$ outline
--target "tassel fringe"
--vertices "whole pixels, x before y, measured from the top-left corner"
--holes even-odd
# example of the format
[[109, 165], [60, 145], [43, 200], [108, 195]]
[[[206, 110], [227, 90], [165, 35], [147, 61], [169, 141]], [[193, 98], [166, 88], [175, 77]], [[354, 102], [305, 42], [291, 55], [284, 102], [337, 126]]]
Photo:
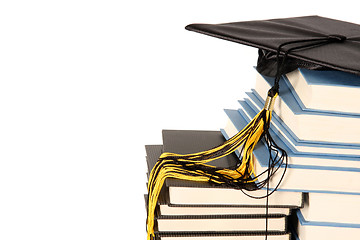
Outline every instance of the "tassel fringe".
[[[253, 190], [263, 188], [268, 183], [270, 178], [279, 168], [285, 158], [287, 159], [286, 152], [278, 147], [272, 139], [268, 131], [269, 129], [274, 101], [278, 94], [269, 97], [264, 109], [256, 115], [252, 121], [242, 130], [222, 144], [206, 151], [190, 154], [163, 153], [152, 170], [150, 174], [148, 185], [148, 203], [147, 230], [147, 240], [155, 240], [154, 227], [155, 210], [160, 192], [164, 183], [167, 178], [172, 178], [200, 182], [207, 182], [232, 188], [239, 189]], [[255, 177], [254, 169], [254, 158], [253, 151], [255, 146], [263, 136], [270, 153], [269, 165], [269, 169]], [[224, 157], [239, 149], [241, 158], [236, 166], [232, 169], [220, 168], [207, 164], [212, 161]], [[265, 180], [260, 181], [258, 178], [266, 173], [267, 176]], [[273, 191], [265, 196], [260, 197], [268, 197]]]

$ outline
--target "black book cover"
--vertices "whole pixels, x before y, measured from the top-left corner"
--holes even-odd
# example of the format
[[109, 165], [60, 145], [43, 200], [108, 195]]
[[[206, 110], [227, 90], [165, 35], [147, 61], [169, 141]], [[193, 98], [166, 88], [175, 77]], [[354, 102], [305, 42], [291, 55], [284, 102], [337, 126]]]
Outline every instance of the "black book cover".
[[[164, 152], [170, 152], [182, 154], [199, 152], [200, 151], [208, 150], [219, 145], [223, 144], [225, 140], [220, 131], [210, 131], [188, 130], [163, 130], [163, 145], [149, 145], [145, 146], [147, 155], [148, 172], [149, 170], [149, 173], [156, 163], [160, 155]], [[168, 178], [165, 182], [159, 201], [164, 203], [164, 202], [172, 204], [169, 200], [169, 195], [168, 191], [169, 187], [181, 187], [200, 188], [199, 191], [203, 188], [224, 188], [224, 187], [206, 182], [195, 182]], [[213, 161], [208, 163], [218, 167], [229, 168], [236, 166], [238, 162], [238, 157], [233, 153], [222, 158]], [[303, 205], [302, 196], [299, 203], [295, 204], [270, 204], [271, 207], [280, 207], [297, 208]], [[264, 205], [262, 204], [223, 204], [228, 207], [233, 206], [264, 207]], [[206, 206], [222, 206], [217, 203], [215, 204], [206, 204]], [[181, 206], [181, 204], [174, 204], [174, 206]], [[191, 206], [191, 204], [186, 204], [185, 206]], [[297, 193], [288, 193], [291, 194], [299, 194]], [[233, 190], [237, 192], [241, 190]]]

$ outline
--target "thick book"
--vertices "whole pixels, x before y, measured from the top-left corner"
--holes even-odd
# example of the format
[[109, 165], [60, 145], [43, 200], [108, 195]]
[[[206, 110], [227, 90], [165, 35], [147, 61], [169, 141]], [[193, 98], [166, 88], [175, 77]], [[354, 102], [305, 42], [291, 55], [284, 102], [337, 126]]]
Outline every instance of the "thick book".
[[[297, 230], [297, 236], [299, 240], [313, 240], [324, 239], [329, 240], [350, 239], [358, 239], [360, 235], [360, 224], [333, 223], [326, 222], [310, 221], [306, 221], [298, 209], [296, 213], [298, 219]], [[328, 210], [331, 211], [331, 209]]]
[[292, 86], [294, 90], [293, 94], [297, 95], [306, 108], [323, 110], [328, 111], [332, 111], [354, 113], [360, 113], [360, 104], [354, 104], [354, 99], [357, 99], [360, 94], [360, 76], [344, 72], [332, 70], [327, 70], [319, 71], [300, 68], [290, 73], [286, 74], [287, 80]]
[[[222, 206], [212, 205], [178, 204], [170, 204], [166, 198], [159, 201], [159, 211], [161, 215], [186, 215], [190, 216], [205, 215], [266, 215], [266, 207], [245, 207], [240, 205], [236, 206]], [[289, 215], [291, 208], [269, 207], [268, 210], [268, 214], [285, 215]]]
[[[284, 236], [288, 237], [287, 230], [287, 223], [289, 212], [288, 208], [285, 214], [271, 213], [271, 209], [276, 210], [276, 208], [269, 208], [269, 214], [265, 215], [265, 208], [231, 207], [214, 207], [202, 205], [197, 207], [194, 205], [182, 205], [172, 206], [167, 202], [168, 198], [164, 193], [167, 191], [163, 191], [159, 198], [159, 210], [156, 215], [155, 222], [156, 220], [155, 228], [157, 233], [161, 234], [166, 233], [175, 235], [179, 233], [184, 234], [194, 234], [198, 236], [209, 236], [209, 233], [223, 233], [225, 238], [228, 234], [239, 237], [253, 235], [264, 236], [264, 231], [267, 217], [268, 219], [268, 230], [271, 234], [282, 237]], [[151, 167], [151, 163], [156, 161], [163, 151], [161, 145], [149, 145], [144, 147], [146, 148], [148, 167]], [[198, 209], [197, 213], [191, 212], [193, 208]], [[166, 205], [165, 210], [160, 207]], [[170, 208], [177, 208], [177, 212]], [[206, 209], [205, 212], [201, 210]]]
[[311, 192], [306, 194], [305, 195], [304, 206], [301, 210], [302, 215], [306, 221], [325, 222], [337, 223], [360, 224], [360, 195], [350, 194], [340, 194], [318, 193]]
[[[254, 207], [232, 206], [228, 206], [206, 205], [194, 205], [186, 204], [188, 205], [180, 204], [171, 204], [167, 202], [166, 197], [160, 196], [158, 203], [158, 208], [157, 215], [178, 216], [189, 216], [212, 215], [266, 215], [266, 207]], [[268, 210], [268, 214], [277, 215], [290, 215], [291, 208], [269, 207]], [[147, 195], [145, 195], [145, 200], [147, 200]]]
[[[264, 215], [202, 215], [182, 216], [184, 215], [177, 216], [161, 215], [156, 218], [157, 224], [157, 231], [162, 232], [191, 232], [204, 233], [213, 231], [218, 232], [255, 232], [264, 231], [266, 227], [266, 220]], [[275, 215], [269, 214], [267, 222], [268, 231], [274, 232], [285, 233], [287, 230], [287, 215]]]
[[[347, 156], [348, 155], [360, 155], [360, 144], [353, 144], [336, 142], [320, 141], [316, 141], [306, 140], [298, 138], [294, 132], [287, 125], [274, 111], [272, 117], [271, 125], [279, 131], [289, 143], [289, 147], [293, 147], [295, 151], [304, 152], [323, 153], [343, 155]], [[256, 113], [262, 110], [265, 103], [257, 93], [254, 89], [253, 91], [247, 93], [249, 102], [248, 104]]]
[[[360, 168], [338, 167], [293, 164], [289, 163], [285, 176], [278, 189], [283, 189], [289, 191], [316, 192], [330, 192], [339, 193], [360, 194], [360, 185], [356, 183], [360, 182]], [[258, 175], [267, 170], [268, 166], [269, 152], [263, 140], [260, 140], [254, 149], [255, 163], [255, 173]], [[250, 120], [243, 111], [233, 110], [226, 110], [228, 115], [231, 114], [235, 116], [231, 117], [237, 122], [232, 127], [220, 130], [227, 139], [247, 125]], [[280, 165], [280, 170], [275, 173], [270, 182], [270, 187], [275, 187], [281, 178], [286, 165]], [[276, 136], [272, 134], [274, 140]], [[269, 133], [272, 133], [271, 128]]]
[[[360, 124], [360, 114], [347, 114], [339, 112], [333, 112], [329, 111], [305, 109], [301, 107], [294, 97], [290, 89], [289, 83], [284, 80], [284, 78], [280, 78], [280, 84], [279, 97], [275, 100], [274, 111], [289, 127], [300, 139], [307, 139], [305, 140], [335, 142], [354, 144], [359, 144], [360, 128], [356, 127]], [[272, 87], [274, 79], [257, 74], [255, 90], [263, 100], [267, 97], [268, 90]]]
[[[190, 205], [227, 206], [258, 207], [262, 207], [266, 206], [266, 199], [257, 199], [251, 198], [246, 195], [240, 190], [229, 188], [225, 188], [221, 186], [211, 184], [208, 182], [195, 182], [168, 178], [165, 182], [165, 188], [169, 195], [169, 204]], [[224, 143], [225, 139], [220, 131], [203, 131], [181, 130], [163, 130], [163, 151], [182, 154], [193, 153], [210, 149]], [[303, 203], [303, 194], [300, 192], [295, 192], [275, 191], [269, 198], [269, 207], [296, 208], [302, 207]], [[222, 158], [209, 163], [215, 166], [227, 168], [235, 165], [238, 161], [237, 157], [234, 153]], [[260, 189], [260, 190], [248, 192], [249, 195], [262, 196], [266, 195], [266, 189]], [[147, 158], [154, 160], [149, 163], [149, 170], [155, 165], [157, 158]]]
[[[341, 167], [345, 167], [360, 168], [360, 155], [333, 154], [319, 151], [320, 152], [316, 152], [317, 146], [315, 143], [313, 147], [312, 152], [300, 151], [294, 148], [290, 141], [284, 133], [274, 126], [276, 125], [271, 123], [270, 130], [275, 141], [278, 145], [286, 151], [289, 157], [289, 164], [308, 165], [320, 166]], [[243, 111], [249, 119], [253, 119], [257, 113], [252, 104], [248, 99], [244, 99], [243, 101], [239, 101]], [[228, 114], [229, 120], [228, 124], [236, 124], [236, 118], [239, 114], [230, 114], [231, 110], [224, 111]]]
[[[161, 191], [158, 201], [158, 214], [161, 215], [178, 215], [176, 216], [185, 215], [193, 216], [200, 215], [266, 215], [266, 208], [263, 206], [252, 206], [248, 207], [240, 205], [222, 205], [214, 204], [216, 205], [204, 204], [174, 204], [170, 202], [169, 191]], [[147, 163], [156, 161], [162, 151], [162, 145], [146, 145], [147, 158]], [[268, 214], [283, 215], [289, 215], [291, 208], [273, 207], [267, 208]]]
[[[164, 232], [166, 233], [159, 232], [155, 232], [156, 240], [265, 240], [265, 232], [260, 232], [256, 233], [250, 232], [221, 233], [211, 232], [204, 234], [187, 233], [181, 232], [174, 233]], [[270, 232], [266, 235], [268, 240], [291, 240], [291, 233], [284, 233], [279, 234], [279, 233]]]

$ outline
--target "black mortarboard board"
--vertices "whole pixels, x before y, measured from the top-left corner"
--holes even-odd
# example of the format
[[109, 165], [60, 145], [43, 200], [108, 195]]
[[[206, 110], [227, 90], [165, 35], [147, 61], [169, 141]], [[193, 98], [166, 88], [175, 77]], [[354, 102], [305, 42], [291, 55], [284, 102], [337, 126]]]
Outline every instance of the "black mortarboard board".
[[[298, 45], [303, 45], [309, 41], [315, 40], [313, 46], [289, 52], [285, 66], [282, 72], [283, 74], [292, 71], [299, 67], [311, 69], [333, 69], [360, 75], [360, 25], [342, 21], [316, 16], [306, 16], [302, 17], [256, 21], [237, 22], [220, 24], [193, 24], [186, 26], [187, 30], [193, 31], [223, 39], [259, 48], [259, 56], [257, 69], [261, 74], [269, 76], [275, 76], [277, 61], [276, 57], [279, 46], [296, 41], [291, 46]], [[316, 44], [317, 39], [330, 39], [335, 41], [330, 41], [325, 44]], [[285, 46], [282, 50], [284, 50], [291, 45]]]

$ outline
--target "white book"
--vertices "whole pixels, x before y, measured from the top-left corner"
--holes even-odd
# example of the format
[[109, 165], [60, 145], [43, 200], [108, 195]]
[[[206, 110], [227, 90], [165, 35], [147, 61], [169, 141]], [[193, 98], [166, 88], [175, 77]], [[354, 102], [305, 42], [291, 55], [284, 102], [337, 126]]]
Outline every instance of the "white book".
[[326, 110], [342, 112], [356, 113], [360, 113], [360, 104], [354, 104], [354, 99], [357, 99], [360, 94], [360, 76], [340, 71], [331, 70], [323, 71], [317, 71], [305, 69], [298, 69], [287, 74], [285, 74], [299, 98], [306, 108]]
[[[360, 185], [357, 183], [360, 182], [360, 168], [346, 167], [337, 167], [310, 165], [304, 165], [289, 163], [285, 176], [279, 187], [281, 189], [285, 189], [289, 191], [318, 192], [334, 192], [353, 193], [360, 194]], [[267, 170], [268, 166], [269, 152], [263, 141], [259, 141], [254, 150], [255, 159], [255, 174], [258, 175]], [[226, 110], [234, 114], [241, 113], [238, 117], [238, 123], [232, 126], [227, 125], [222, 131], [226, 139], [228, 139], [242, 129], [250, 120], [243, 111], [230, 110]], [[274, 188], [277, 184], [282, 176], [284, 165], [282, 165], [280, 170], [274, 174], [270, 182], [270, 187]], [[277, 136], [273, 136], [274, 139]]]
[[[290, 210], [295, 207], [277, 207], [269, 206], [266, 211], [266, 206], [257, 205], [251, 206], [243, 206], [239, 204], [235, 205], [204, 204], [170, 204], [168, 195], [163, 190], [160, 194], [158, 201], [158, 215], [175, 216], [183, 216], [187, 215], [191, 216], [206, 215], [266, 215], [266, 213], [270, 214], [285, 215], [290, 215]], [[145, 194], [145, 201], [147, 201], [148, 196]]]
[[[298, 152], [321, 153], [334, 154], [348, 156], [360, 155], [360, 144], [354, 144], [334, 142], [319, 141], [315, 141], [300, 139], [296, 135], [278, 115], [273, 111], [271, 124], [276, 130], [282, 134], [288, 143], [288, 146]], [[257, 113], [263, 109], [265, 102], [261, 98], [257, 92], [254, 90], [246, 93], [249, 96], [248, 103], [246, 98], [245, 100], [250, 107]]]
[[[159, 209], [161, 215], [193, 215], [253, 215], [266, 214], [266, 207], [258, 207], [224, 206], [204, 205], [206, 206], [190, 205], [180, 205], [160, 204]], [[268, 214], [275, 214], [290, 215], [290, 208], [280, 208], [268, 207]]]
[[[289, 142], [284, 135], [271, 125], [270, 129], [269, 131], [275, 142], [283, 149], [287, 152], [288, 158], [288, 163], [292, 165], [311, 166], [320, 167], [318, 166], [333, 168], [356, 168], [360, 169], [360, 156], [344, 155], [323, 153], [303, 152], [296, 151], [289, 143]], [[242, 128], [244, 122], [242, 118], [245, 118], [241, 115], [244, 115], [248, 121], [254, 117], [255, 113], [250, 106], [248, 101], [240, 101], [240, 105], [244, 108], [240, 110], [224, 110], [228, 116], [229, 120], [225, 130], [227, 134], [234, 135], [238, 129]]]
[[[251, 198], [247, 196], [240, 190], [233, 189], [227, 188], [206, 188], [188, 187], [184, 187], [173, 185], [168, 186], [169, 190], [169, 196], [171, 204], [180, 204], [187, 205], [185, 204], [210, 205], [220, 205], [224, 206], [229, 205], [252, 206], [266, 206], [266, 198], [258, 199]], [[289, 207], [293, 208], [298, 207], [302, 207], [303, 203], [303, 198], [301, 192], [295, 192], [291, 191], [287, 192], [283, 191], [277, 191], [272, 194], [269, 198], [269, 206], [276, 207]], [[266, 196], [266, 190], [261, 189], [256, 191], [248, 192], [247, 193], [253, 196]]]
[[[354, 224], [334, 223], [322, 222], [310, 221], [306, 221], [303, 217], [300, 211], [298, 209], [297, 214], [298, 219], [297, 234], [297, 238], [300, 240], [315, 240], [324, 239], [328, 240], [351, 239], [359, 239], [360, 233], [360, 224]], [[328, 210], [331, 211], [331, 209]]]
[[[161, 216], [157, 218], [157, 230], [160, 232], [224, 232], [249, 231], [253, 232], [260, 231], [264, 231], [266, 224], [266, 219], [262, 216], [253, 215], [245, 216], [227, 216], [221, 215], [223, 216]], [[286, 232], [287, 228], [287, 217], [283, 215], [268, 215], [268, 231]]]
[[[289, 89], [289, 82], [282, 78], [280, 79], [280, 86], [279, 97], [275, 100], [274, 111], [300, 139], [304, 139], [314, 141], [323, 141], [356, 144], [360, 144], [360, 128], [358, 127], [360, 123], [360, 114], [355, 115], [336, 112], [312, 111], [305, 109], [301, 109], [297, 101], [292, 101], [294, 100], [292, 93]], [[273, 79], [257, 74], [256, 81], [255, 91], [265, 100], [268, 90], [273, 86]]]
[[[244, 194], [242, 190], [230, 188], [221, 187], [207, 183], [200, 183], [169, 178], [165, 182], [164, 186], [168, 192], [168, 200], [166, 197], [166, 203], [173, 206], [197, 205], [199, 207], [211, 206], [212, 207], [260, 207], [264, 208], [266, 205], [266, 198], [258, 199], [252, 198]], [[224, 142], [224, 138], [220, 131], [197, 131], [175, 130], [164, 130], [163, 133], [164, 144], [167, 144], [167, 149], [174, 150], [169, 152], [176, 152], [183, 153], [184, 149], [194, 148], [199, 150], [209, 149], [212, 147], [217, 146]], [[271, 208], [297, 208], [303, 206], [303, 194], [300, 192], [279, 192], [270, 195], [268, 205]], [[148, 169], [150, 173], [157, 160], [163, 150], [163, 145], [146, 145]], [[238, 162], [236, 154], [232, 154], [223, 158], [210, 162], [220, 167], [227, 167], [234, 166]], [[248, 195], [257, 196], [265, 196], [267, 191], [262, 189], [255, 191], [246, 191]], [[190, 152], [196, 152], [191, 150]]]
[[[157, 239], [162, 240], [264, 240], [265, 238], [265, 233], [243, 233], [223, 234], [216, 233], [210, 234], [205, 235], [203, 234], [187, 234], [185, 235], [184, 233], [164, 234], [159, 233], [155, 235], [157, 235]], [[267, 237], [268, 240], [290, 240], [290, 233], [278, 234], [269, 233]]]
[[301, 210], [302, 215], [306, 221], [325, 222], [337, 223], [360, 224], [360, 195], [348, 194], [321, 193], [309, 192], [305, 195], [304, 206]]

